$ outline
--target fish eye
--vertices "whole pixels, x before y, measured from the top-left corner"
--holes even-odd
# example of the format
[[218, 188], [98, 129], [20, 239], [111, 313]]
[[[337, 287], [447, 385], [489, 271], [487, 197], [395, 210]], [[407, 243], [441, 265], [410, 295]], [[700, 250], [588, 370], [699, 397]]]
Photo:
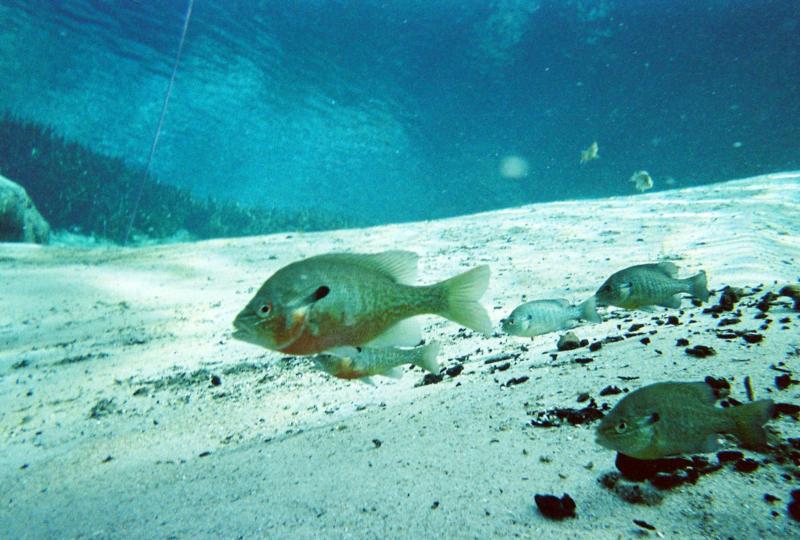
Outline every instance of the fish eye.
[[621, 421], [617, 424], [615, 430], [616, 428], [617, 433], [622, 433], [626, 431], [627, 429], [627, 424], [624, 420], [622, 421]]
[[259, 307], [257, 311], [257, 315], [262, 318], [266, 317], [271, 313], [273, 306], [271, 302], [270, 302], [263, 304]]

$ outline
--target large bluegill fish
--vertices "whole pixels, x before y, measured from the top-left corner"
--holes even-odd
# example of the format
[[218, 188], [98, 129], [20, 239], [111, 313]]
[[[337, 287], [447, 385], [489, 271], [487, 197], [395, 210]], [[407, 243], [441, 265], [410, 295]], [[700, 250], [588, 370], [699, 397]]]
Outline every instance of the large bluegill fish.
[[643, 264], [629, 267], [612, 274], [595, 293], [599, 305], [612, 305], [628, 309], [639, 309], [654, 305], [672, 308], [680, 308], [682, 292], [704, 302], [708, 300], [707, 278], [704, 271], [685, 279], [677, 278], [678, 267], [669, 261], [655, 264]]
[[491, 333], [491, 321], [479, 301], [488, 286], [489, 266], [480, 266], [437, 284], [422, 286], [409, 285], [415, 275], [418, 255], [403, 251], [388, 251], [376, 254], [323, 254], [292, 263], [280, 269], [266, 281], [253, 298], [234, 320], [234, 338], [292, 355], [309, 355], [344, 346], [361, 346], [380, 338], [381, 345], [416, 345], [422, 339], [418, 329], [402, 322], [406, 319], [423, 314], [436, 314], [484, 334]]
[[622, 398], [607, 416], [603, 418], [597, 430], [597, 441], [600, 445], [634, 458], [646, 460], [657, 459], [672, 455], [715, 451], [718, 447], [718, 434], [733, 434], [747, 448], [758, 448], [766, 444], [766, 434], [762, 425], [772, 417], [773, 403], [770, 399], [724, 408], [715, 407], [715, 402], [719, 397], [711, 386], [704, 382], [661, 382], [640, 388]]

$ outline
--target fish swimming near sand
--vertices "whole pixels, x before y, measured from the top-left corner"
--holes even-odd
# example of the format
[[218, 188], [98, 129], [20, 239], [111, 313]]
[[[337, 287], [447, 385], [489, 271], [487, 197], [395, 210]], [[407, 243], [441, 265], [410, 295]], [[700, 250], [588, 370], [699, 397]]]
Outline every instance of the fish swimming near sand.
[[599, 158], [599, 144], [595, 141], [586, 149], [581, 151], [581, 155], [580, 164], [584, 164]]
[[707, 301], [709, 297], [706, 274], [703, 270], [691, 277], [683, 279], [676, 278], [678, 267], [669, 261], [660, 263], [636, 265], [619, 271], [611, 275], [598, 290], [595, 294], [599, 305], [612, 305], [628, 309], [638, 309], [650, 306], [659, 306], [677, 309], [681, 304], [680, 294], [685, 293], [703, 302]]
[[766, 434], [762, 426], [772, 417], [774, 406], [772, 400], [763, 400], [725, 408], [715, 407], [715, 402], [719, 397], [711, 386], [704, 382], [662, 382], [643, 387], [623, 397], [610, 413], [603, 418], [597, 430], [597, 442], [602, 446], [637, 459], [650, 460], [678, 454], [710, 452], [719, 448], [718, 438], [719, 434], [733, 434], [745, 448], [758, 449], [766, 444]]
[[645, 191], [653, 188], [654, 184], [653, 179], [647, 171], [641, 170], [636, 172], [630, 177], [629, 181], [633, 183], [635, 188], [640, 192], [644, 192]]
[[492, 326], [487, 313], [478, 301], [488, 287], [490, 271], [488, 265], [480, 266], [437, 284], [422, 286], [409, 285], [415, 276], [418, 255], [404, 251], [388, 251], [375, 254], [356, 254], [336, 253], [319, 255], [292, 263], [280, 269], [268, 279], [234, 320], [234, 338], [291, 355], [311, 355], [342, 346], [414, 346], [422, 340], [419, 326], [405, 319], [425, 314], [439, 315], [478, 332], [490, 334]]
[[565, 299], [556, 299], [538, 300], [522, 304], [514, 309], [509, 316], [501, 321], [501, 329], [508, 334], [524, 337], [532, 337], [556, 331], [574, 328], [583, 320], [598, 323], [602, 321], [596, 310], [596, 300], [594, 296], [579, 305], [572, 305]]
[[437, 359], [440, 348], [439, 343], [433, 342], [426, 345], [409, 349], [404, 349], [393, 347], [372, 348], [366, 347], [351, 347], [336, 349], [330, 353], [323, 353], [313, 357], [316, 367], [338, 378], [347, 379], [359, 379], [369, 384], [371, 376], [378, 375], [395, 378], [400, 378], [403, 372], [398, 368], [403, 365], [409, 364], [417, 366], [429, 372], [439, 374], [440, 368]]

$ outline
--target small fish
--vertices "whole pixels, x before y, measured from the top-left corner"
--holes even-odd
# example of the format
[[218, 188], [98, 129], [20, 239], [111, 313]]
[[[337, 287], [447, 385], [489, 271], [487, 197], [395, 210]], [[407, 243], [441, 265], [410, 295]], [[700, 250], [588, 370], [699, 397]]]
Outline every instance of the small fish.
[[635, 188], [640, 192], [644, 192], [645, 191], [653, 188], [654, 184], [653, 179], [647, 171], [641, 170], [636, 172], [630, 177], [629, 181], [635, 184]]
[[612, 305], [628, 309], [639, 309], [654, 305], [671, 308], [678, 308], [681, 304], [680, 293], [685, 293], [704, 302], [708, 300], [707, 279], [705, 272], [701, 270], [697, 275], [683, 279], [676, 278], [678, 267], [669, 261], [655, 264], [645, 264], [628, 267], [611, 275], [598, 290], [595, 294], [599, 305]]
[[488, 266], [480, 266], [437, 284], [425, 286], [413, 286], [408, 284], [415, 276], [418, 256], [411, 252], [390, 251], [376, 254], [323, 254], [289, 264], [271, 276], [234, 320], [234, 338], [291, 355], [311, 355], [342, 346], [416, 345], [422, 340], [419, 326], [405, 319], [424, 314], [435, 314], [449, 319], [476, 331], [489, 335], [492, 327], [487, 313], [478, 301], [487, 289], [490, 271]]
[[440, 348], [438, 343], [434, 342], [427, 345], [410, 349], [404, 349], [393, 347], [377, 348], [361, 347], [336, 349], [330, 353], [317, 354], [313, 359], [318, 368], [338, 378], [347, 379], [360, 379], [364, 382], [370, 383], [369, 376], [380, 375], [395, 378], [400, 378], [403, 372], [398, 367], [407, 364], [412, 364], [432, 373], [439, 373], [440, 368], [436, 359]]
[[715, 407], [714, 403], [719, 397], [711, 386], [704, 382], [663, 382], [645, 386], [623, 397], [607, 416], [603, 418], [597, 430], [597, 444], [634, 458], [646, 460], [657, 459], [671, 455], [715, 451], [719, 446], [717, 439], [719, 434], [734, 434], [744, 447], [758, 449], [766, 444], [766, 434], [762, 426], [772, 417], [774, 406], [772, 400], [762, 400], [725, 408]]
[[595, 141], [586, 149], [581, 151], [581, 156], [580, 163], [584, 164], [599, 158], [599, 147], [597, 142]]
[[531, 337], [561, 330], [575, 328], [581, 319], [596, 323], [602, 322], [596, 311], [596, 300], [594, 296], [579, 305], [572, 306], [566, 299], [551, 299], [534, 301], [522, 304], [514, 309], [508, 318], [501, 320], [501, 327], [504, 332], [516, 336]]

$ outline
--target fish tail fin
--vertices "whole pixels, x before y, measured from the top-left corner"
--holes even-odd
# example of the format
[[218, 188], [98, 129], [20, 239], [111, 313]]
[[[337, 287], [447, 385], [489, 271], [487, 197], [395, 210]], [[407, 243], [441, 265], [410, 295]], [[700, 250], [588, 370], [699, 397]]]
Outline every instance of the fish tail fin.
[[766, 399], [753, 402], [733, 407], [727, 409], [735, 423], [735, 434], [744, 447], [756, 449], [763, 447], [766, 443], [766, 433], [763, 426], [773, 415], [774, 408], [774, 404], [772, 400]]
[[432, 286], [443, 291], [445, 299], [445, 307], [437, 313], [450, 320], [465, 326], [473, 330], [487, 335], [491, 334], [492, 324], [484, 307], [478, 301], [488, 288], [490, 270], [488, 265], [483, 265], [475, 268]]
[[600, 316], [597, 312], [597, 302], [595, 296], [592, 296], [586, 300], [578, 306], [581, 314], [581, 318], [587, 321], [595, 323], [599, 323], [603, 321]]
[[429, 372], [436, 374], [440, 373], [440, 367], [437, 359], [440, 349], [439, 343], [435, 341], [421, 348], [421, 358], [413, 363], [415, 365]]
[[695, 275], [687, 279], [689, 286], [689, 294], [700, 301], [705, 302], [709, 300], [709, 292], [707, 288], [707, 274], [702, 270]]

